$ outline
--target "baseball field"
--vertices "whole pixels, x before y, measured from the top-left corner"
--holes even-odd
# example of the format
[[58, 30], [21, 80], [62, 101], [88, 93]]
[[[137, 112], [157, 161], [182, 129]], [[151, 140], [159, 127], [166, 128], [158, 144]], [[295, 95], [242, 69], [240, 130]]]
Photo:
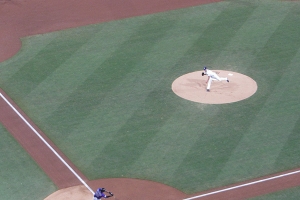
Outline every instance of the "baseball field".
[[[10, 123], [4, 110], [5, 98], [23, 113], [37, 131], [43, 133], [82, 176], [87, 185], [94, 180], [123, 179], [147, 180], [165, 185], [183, 193], [179, 198], [212, 199], [221, 199], [222, 193], [217, 198], [210, 195], [202, 198], [197, 195], [220, 188], [276, 175], [287, 171], [299, 176], [300, 157], [300, 36], [300, 1], [262, 0], [226, 0], [217, 2], [193, 5], [142, 14], [138, 12], [133, 16], [118, 16], [114, 19], [82, 24], [61, 29], [51, 23], [52, 31], [41, 31], [37, 26], [35, 34], [24, 35], [21, 39], [21, 47], [13, 56], [3, 59], [0, 65], [0, 85], [3, 95], [1, 107], [0, 174], [0, 196], [4, 199], [44, 199], [61, 188], [26, 150], [24, 139], [17, 139], [24, 129], [14, 130], [18, 123]], [[196, 103], [179, 97], [170, 88], [175, 79], [185, 74], [202, 70], [203, 66], [240, 73], [252, 78], [257, 83], [257, 90], [251, 97], [233, 103], [219, 104]], [[299, 177], [287, 182], [273, 183], [268, 189], [243, 197], [257, 199], [300, 199]], [[0, 11], [22, 5], [22, 0], [16, 3], [0, 3]], [[32, 151], [39, 151], [39, 146], [32, 142], [28, 138]], [[116, 190], [112, 189], [117, 199], [126, 199]], [[158, 192], [162, 199], [173, 199], [164, 195]], [[232, 79], [227, 85], [239, 84]], [[153, 198], [145, 191], [145, 199]], [[230, 196], [230, 199], [240, 199], [240, 196]], [[124, 190], [131, 186], [123, 185]]]

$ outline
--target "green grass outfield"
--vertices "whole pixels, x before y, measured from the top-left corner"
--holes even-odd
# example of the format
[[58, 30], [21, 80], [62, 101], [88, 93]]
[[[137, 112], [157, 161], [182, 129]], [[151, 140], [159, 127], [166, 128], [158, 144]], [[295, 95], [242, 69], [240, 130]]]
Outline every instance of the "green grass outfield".
[[[192, 193], [298, 167], [300, 166], [299, 156], [300, 130], [300, 88], [299, 84], [300, 68], [300, 2], [285, 2], [274, 0], [237, 0], [222, 2], [105, 23], [23, 38], [21, 51], [14, 57], [0, 64], [0, 85], [12, 98], [89, 179], [116, 177], [126, 177], [152, 180], [170, 185], [188, 193]], [[258, 90], [252, 97], [236, 103], [219, 105], [209, 105], [191, 102], [177, 97], [171, 90], [171, 83], [181, 75], [202, 69], [204, 65], [212, 68], [238, 72], [251, 77], [257, 82]]]

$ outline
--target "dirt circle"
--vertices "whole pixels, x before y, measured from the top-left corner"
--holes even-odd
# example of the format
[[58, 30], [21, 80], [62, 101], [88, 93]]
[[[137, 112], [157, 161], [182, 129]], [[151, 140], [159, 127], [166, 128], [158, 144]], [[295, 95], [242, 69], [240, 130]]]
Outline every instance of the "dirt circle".
[[68, 199], [77, 200], [91, 200], [93, 199], [93, 195], [85, 186], [81, 185], [79, 186], [75, 186], [59, 190], [50, 195], [46, 198], [43, 200], [64, 200]]
[[[161, 183], [146, 180], [126, 178], [111, 178], [107, 179], [102, 179], [90, 181], [86, 182], [95, 192], [98, 187], [103, 187], [110, 191], [114, 193], [113, 197], [108, 199], [117, 200], [145, 200], [162, 199], [166, 200], [183, 199], [189, 197], [186, 194], [176, 189]], [[80, 185], [59, 190], [50, 195], [43, 200], [64, 200], [68, 199], [77, 200], [93, 200], [93, 193], [83, 185]]]
[[175, 94], [182, 98], [195, 102], [209, 104], [222, 104], [235, 102], [243, 100], [253, 95], [257, 90], [257, 85], [255, 81], [251, 78], [245, 75], [235, 72], [220, 70], [212, 70], [215, 72], [221, 77], [227, 77], [229, 80], [229, 82], [223, 81], [212, 81], [211, 85], [210, 92], [207, 92], [206, 89], [207, 84], [206, 83], [208, 77], [201, 75], [203, 71], [198, 71], [186, 74], [179, 77], [172, 83], [172, 89]]

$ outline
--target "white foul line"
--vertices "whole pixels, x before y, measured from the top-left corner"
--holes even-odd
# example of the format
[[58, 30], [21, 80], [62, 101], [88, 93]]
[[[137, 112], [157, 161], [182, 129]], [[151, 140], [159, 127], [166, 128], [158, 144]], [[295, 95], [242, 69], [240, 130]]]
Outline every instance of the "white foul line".
[[300, 170], [296, 170], [298, 171], [295, 171], [279, 175], [263, 179], [247, 183], [231, 187], [220, 190], [215, 191], [207, 193], [197, 196], [184, 199], [182, 200], [190, 200], [200, 198], [211, 195], [227, 191], [243, 187], [256, 184], [259, 183], [264, 182], [275, 179], [291, 175], [295, 174], [300, 172]]
[[81, 177], [76, 173], [62, 157], [54, 150], [51, 146], [30, 124], [14, 107], [2, 94], [1, 92], [0, 95], [5, 101], [15, 112], [28, 126], [46, 145], [62, 162], [78, 179], [82, 184], [94, 194], [93, 190], [89, 187]]

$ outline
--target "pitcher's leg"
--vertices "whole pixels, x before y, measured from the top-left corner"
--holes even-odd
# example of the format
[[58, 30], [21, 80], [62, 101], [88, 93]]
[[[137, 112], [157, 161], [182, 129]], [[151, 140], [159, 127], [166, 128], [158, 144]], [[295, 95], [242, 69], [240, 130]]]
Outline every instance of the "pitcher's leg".
[[224, 77], [220, 77], [216, 74], [212, 77], [218, 80], [219, 81], [225, 81], [229, 82], [227, 77], [223, 78]]
[[217, 80], [221, 81], [225, 81], [229, 82], [227, 77], [225, 78], [218, 77], [220, 78]]
[[207, 91], [211, 91], [210, 90], [212, 79], [212, 77], [210, 77], [207, 84]]

